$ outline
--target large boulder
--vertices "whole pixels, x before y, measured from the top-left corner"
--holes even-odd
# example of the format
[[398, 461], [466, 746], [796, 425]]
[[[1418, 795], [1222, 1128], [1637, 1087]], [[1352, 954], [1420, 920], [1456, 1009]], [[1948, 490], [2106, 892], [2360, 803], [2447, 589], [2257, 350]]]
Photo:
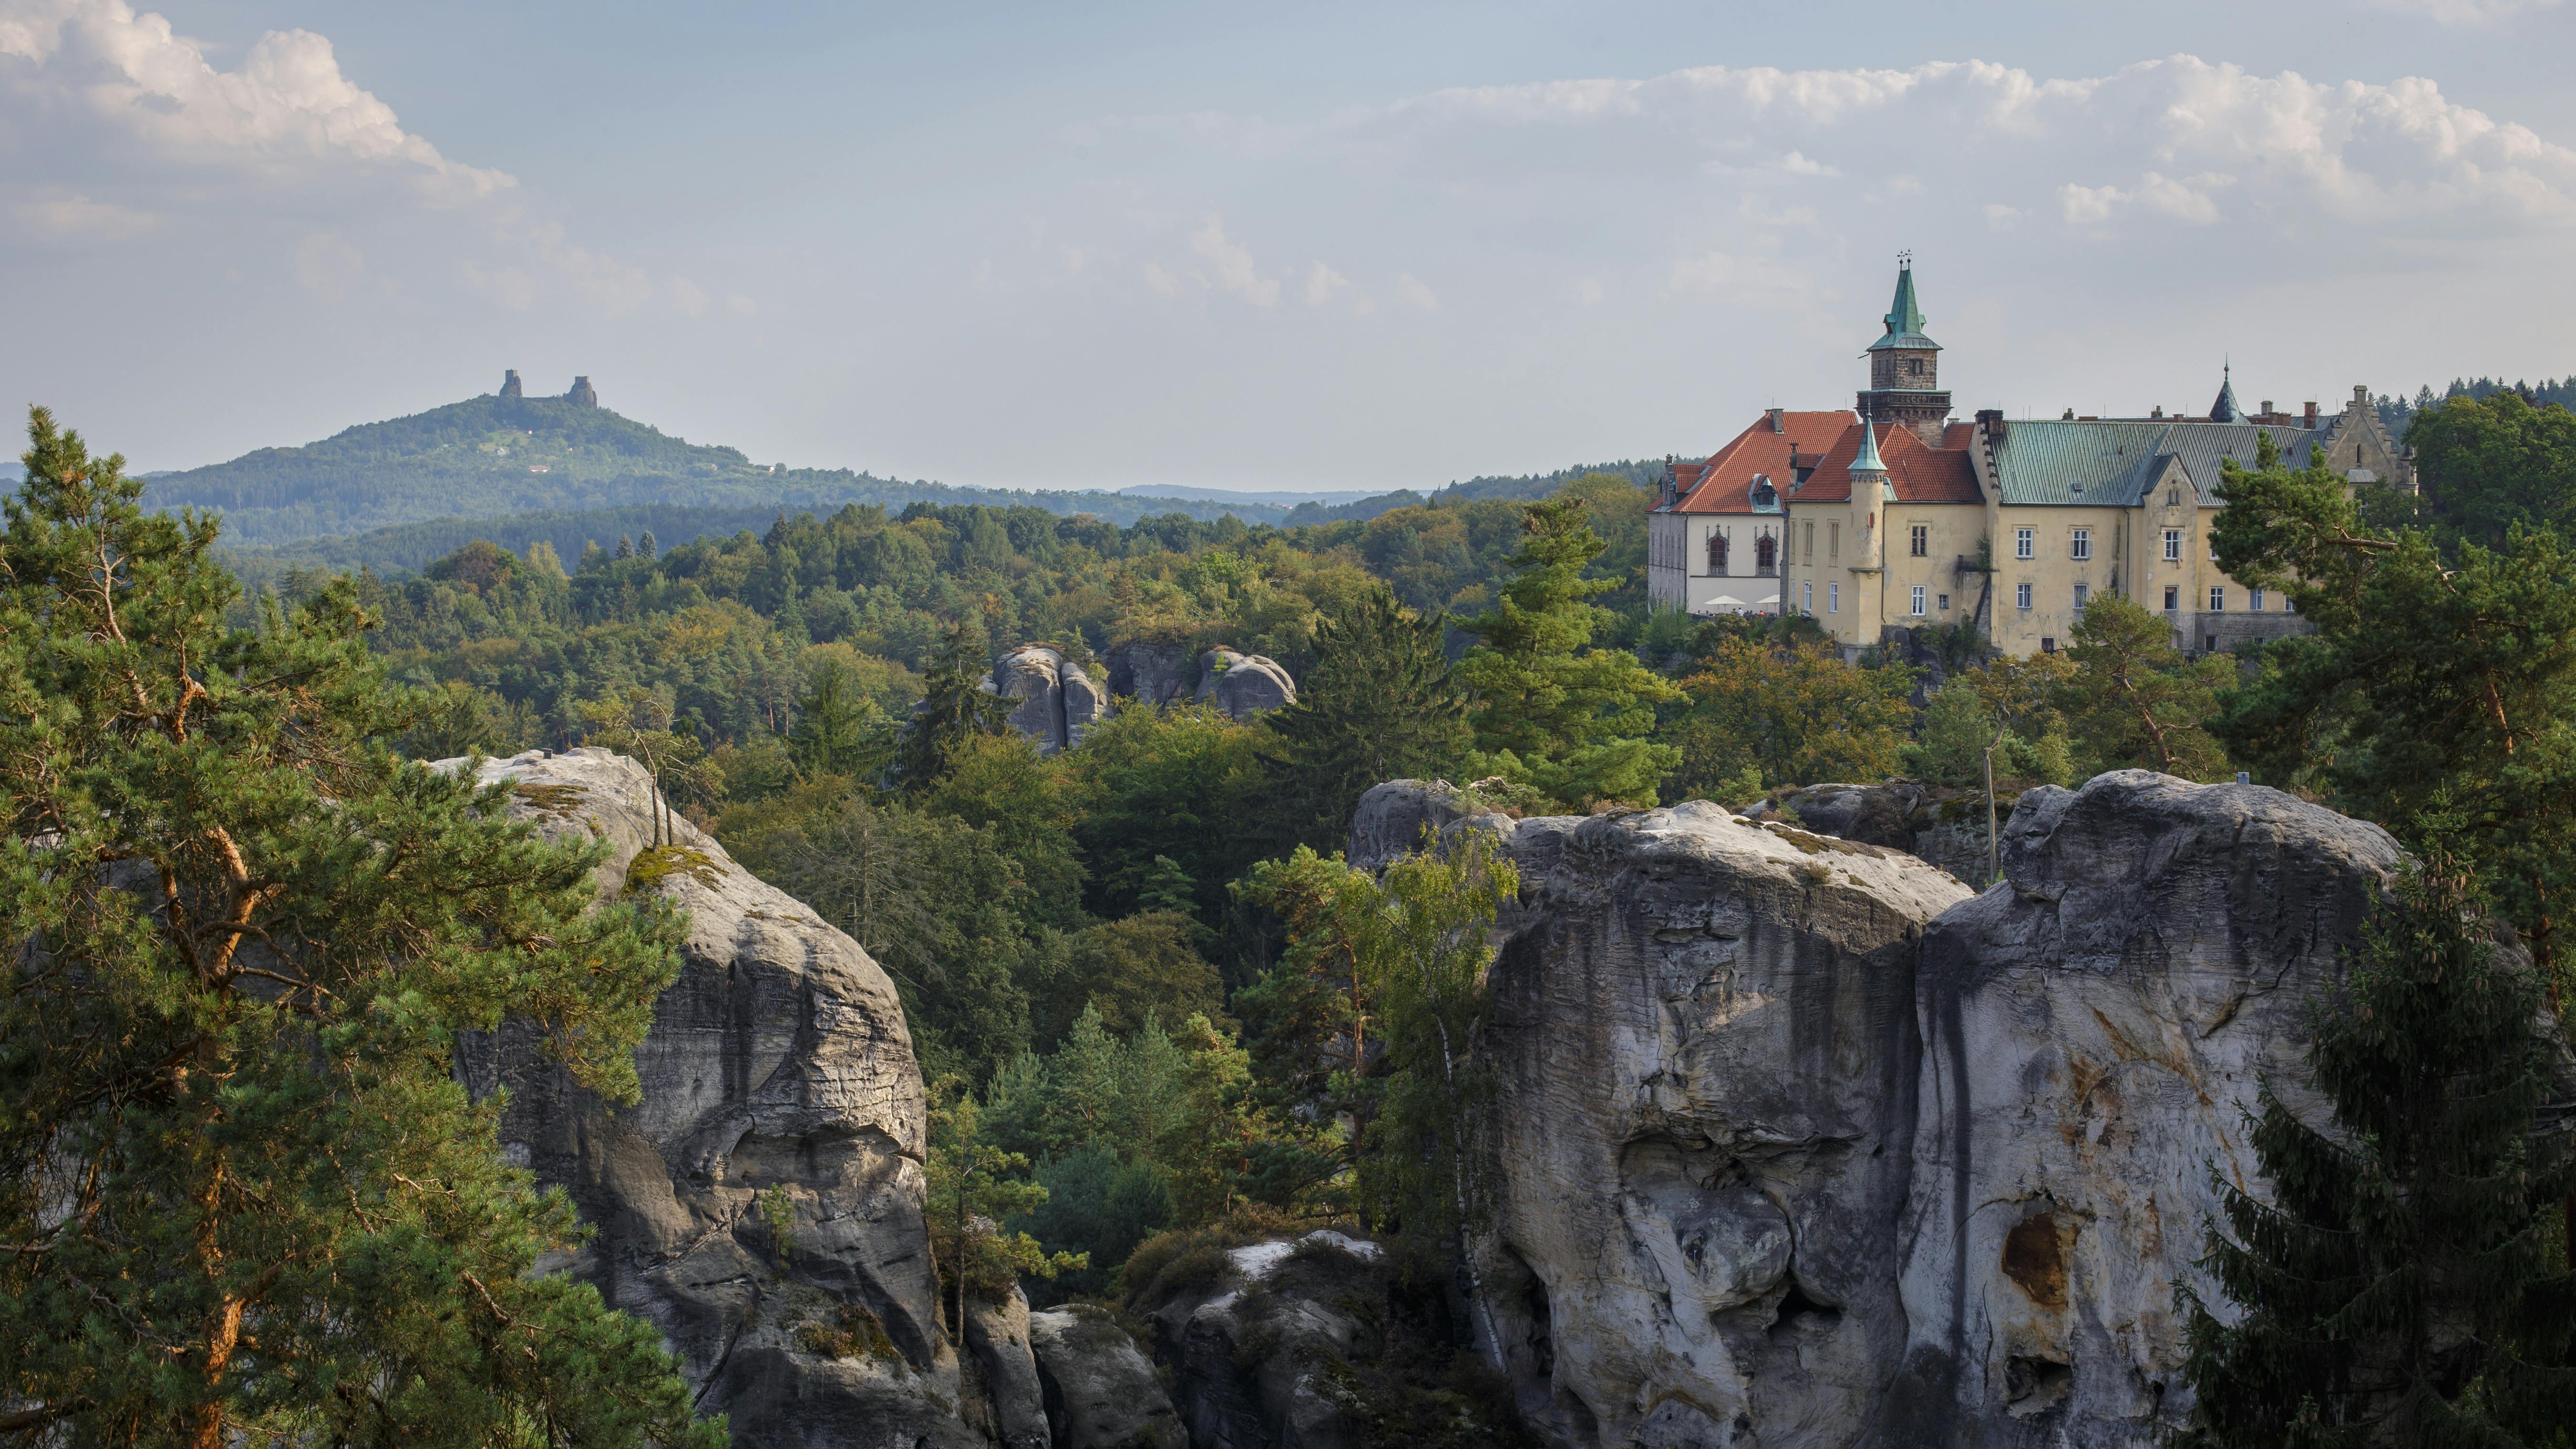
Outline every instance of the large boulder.
[[1067, 659], [1059, 670], [1059, 687], [1065, 748], [1079, 745], [1090, 730], [1110, 718], [1115, 710], [1109, 692], [1093, 679], [1079, 663]]
[[[2331, 980], [2401, 858], [2387, 832], [2261, 786], [2201, 786], [2140, 770], [2100, 775], [2075, 792], [2044, 787], [2024, 795], [2002, 835], [2005, 884], [1941, 916], [1926, 934], [1915, 990], [1921, 1045], [1913, 1183], [1899, 1238], [1907, 1349], [1876, 1444], [2145, 1446], [2188, 1406], [2173, 1285], [2224, 1301], [2198, 1269], [2214, 1171], [2240, 1182], [2259, 1180], [2244, 1121], [2266, 1080], [2302, 1111], [2324, 1112], [2302, 1089], [2311, 998]], [[1938, 1437], [1899, 1426], [1943, 1426]]]
[[1029, 1335], [1043, 1389], [1047, 1419], [1056, 1449], [1181, 1449], [1190, 1442], [1153, 1366], [1123, 1329], [1097, 1308], [1079, 1306], [1030, 1314]]
[[986, 1382], [995, 1436], [1002, 1449], [1049, 1449], [1052, 1443], [1043, 1390], [1030, 1339], [1030, 1308], [1025, 1297], [1015, 1285], [1004, 1302], [992, 1303], [970, 1299], [966, 1315], [966, 1335]]
[[[1907, 851], [1939, 866], [1965, 882], [1990, 882], [1994, 841], [1989, 838], [1986, 797], [1982, 790], [1944, 787], [1895, 778], [1876, 785], [1833, 783], [1785, 788], [1746, 810], [1754, 819], [1778, 819], [1818, 834]], [[2010, 814], [2020, 794], [2017, 785], [1999, 788], [1994, 802], [1997, 822]]]
[[609, 1303], [651, 1321], [678, 1355], [703, 1412], [731, 1414], [736, 1446], [846, 1446], [850, 1449], [983, 1444], [958, 1418], [959, 1362], [938, 1328], [923, 1209], [924, 1088], [893, 984], [860, 946], [796, 900], [752, 877], [685, 819], [665, 819], [672, 844], [653, 849], [654, 791], [642, 766], [601, 749], [553, 755], [540, 751], [483, 763], [481, 779], [511, 785], [515, 812], [551, 838], [599, 837], [613, 849], [599, 873], [602, 894], [661, 897], [689, 913], [680, 977], [659, 999], [650, 1033], [636, 1051], [643, 1100], [614, 1109], [576, 1088], [519, 1027], [465, 1045], [459, 1067], [478, 1096], [508, 1089], [498, 1132], [510, 1156], [569, 1193], [596, 1232], [564, 1267], [597, 1284]]
[[1193, 655], [1186, 645], [1173, 643], [1133, 642], [1114, 646], [1107, 655], [1109, 693], [1156, 707], [1190, 697], [1198, 679]]
[[1045, 754], [1061, 750], [1065, 741], [1060, 675], [1065, 662], [1059, 650], [1040, 645], [1024, 645], [998, 657], [982, 686], [988, 691], [1018, 702], [1008, 718], [1009, 725], [1036, 742]]
[[1212, 703], [1238, 721], [1297, 702], [1295, 686], [1286, 669], [1264, 656], [1243, 654], [1220, 646], [1199, 655], [1199, 680], [1195, 697], [1199, 703]]
[[1478, 1300], [1530, 1424], [1567, 1446], [2150, 1445], [2188, 1408], [2172, 1289], [2196, 1277], [2212, 1169], [2254, 1179], [2241, 1119], [2265, 1076], [2297, 1098], [2308, 999], [2328, 981], [2400, 857], [2386, 833], [2275, 791], [2127, 772], [2023, 795], [2002, 835], [2005, 881], [1979, 896], [1912, 855], [1697, 804], [1568, 820], [1469, 815], [1439, 787], [1380, 787], [1360, 810], [1373, 854], [1406, 834], [1487, 831], [1522, 870], [1522, 900], [1504, 915], [1485, 1050], [1497, 1073], [1494, 1223], [1475, 1256]]

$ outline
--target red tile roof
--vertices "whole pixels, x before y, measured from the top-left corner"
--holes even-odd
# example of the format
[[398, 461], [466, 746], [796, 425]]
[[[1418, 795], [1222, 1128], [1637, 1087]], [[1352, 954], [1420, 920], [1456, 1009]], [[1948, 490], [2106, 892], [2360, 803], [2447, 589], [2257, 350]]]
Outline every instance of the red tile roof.
[[[1755, 476], [1767, 475], [1786, 503], [1841, 502], [1850, 500], [1849, 466], [1860, 450], [1860, 426], [1853, 412], [1784, 413], [1780, 432], [1764, 416], [1702, 464], [1677, 466], [1681, 493], [1674, 511], [1689, 513], [1745, 514], [1753, 512], [1750, 494]], [[1942, 447], [1927, 446], [1907, 428], [1880, 424], [1877, 444], [1899, 502], [1977, 504], [1983, 501], [1968, 448], [1975, 434], [1972, 423], [1954, 423], [1946, 427]], [[1796, 486], [1793, 461], [1813, 468], [1806, 484]]]
[[1750, 514], [1752, 482], [1757, 475], [1768, 476], [1785, 501], [1791, 496], [1795, 477], [1793, 458], [1806, 463], [1856, 426], [1856, 414], [1847, 411], [1782, 413], [1780, 430], [1775, 431], [1767, 413], [1700, 465], [1678, 464], [1680, 491], [1677, 512]]

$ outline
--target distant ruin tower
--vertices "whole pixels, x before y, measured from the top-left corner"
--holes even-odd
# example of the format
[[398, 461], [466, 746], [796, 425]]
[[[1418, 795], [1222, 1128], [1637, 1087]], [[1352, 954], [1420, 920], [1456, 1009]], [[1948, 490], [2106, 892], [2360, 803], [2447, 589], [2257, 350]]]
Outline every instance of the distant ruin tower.
[[523, 397], [523, 388], [519, 373], [514, 369], [508, 369], [505, 374], [505, 380], [498, 394], [501, 398], [515, 399]]
[[575, 377], [571, 390], [566, 394], [566, 401], [577, 406], [596, 407], [598, 403], [598, 396], [588, 377], [584, 375]]

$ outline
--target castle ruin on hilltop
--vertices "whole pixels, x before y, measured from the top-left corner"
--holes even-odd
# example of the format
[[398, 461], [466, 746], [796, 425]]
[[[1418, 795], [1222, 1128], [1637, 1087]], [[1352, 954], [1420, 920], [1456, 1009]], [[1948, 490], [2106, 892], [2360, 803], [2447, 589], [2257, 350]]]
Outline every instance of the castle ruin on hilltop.
[[[587, 375], [577, 375], [569, 391], [561, 399], [577, 406], [598, 407], [598, 396]], [[507, 369], [498, 396], [507, 400], [525, 397], [522, 381], [517, 369]]]

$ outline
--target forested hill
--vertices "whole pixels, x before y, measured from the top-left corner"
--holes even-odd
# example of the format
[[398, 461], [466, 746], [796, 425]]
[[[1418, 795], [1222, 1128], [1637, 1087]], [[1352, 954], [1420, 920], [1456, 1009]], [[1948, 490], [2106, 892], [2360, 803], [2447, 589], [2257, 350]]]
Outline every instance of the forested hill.
[[[526, 514], [648, 509], [827, 510], [845, 503], [1027, 503], [1061, 513], [1086, 512], [1123, 525], [1149, 514], [1179, 512], [1205, 518], [1231, 513], [1250, 522], [1280, 522], [1289, 511], [1279, 505], [1139, 498], [1106, 492], [1063, 493], [965, 488], [844, 471], [757, 466], [735, 448], [692, 444], [607, 409], [558, 399], [484, 395], [403, 418], [353, 427], [305, 447], [259, 449], [234, 461], [153, 477], [148, 497], [159, 507], [197, 506], [222, 513], [228, 544], [254, 546], [396, 529], [430, 520], [446, 520], [438, 535], [493, 536], [492, 525], [460, 523]], [[392, 552], [443, 553], [455, 543], [420, 551], [391, 538]]]

